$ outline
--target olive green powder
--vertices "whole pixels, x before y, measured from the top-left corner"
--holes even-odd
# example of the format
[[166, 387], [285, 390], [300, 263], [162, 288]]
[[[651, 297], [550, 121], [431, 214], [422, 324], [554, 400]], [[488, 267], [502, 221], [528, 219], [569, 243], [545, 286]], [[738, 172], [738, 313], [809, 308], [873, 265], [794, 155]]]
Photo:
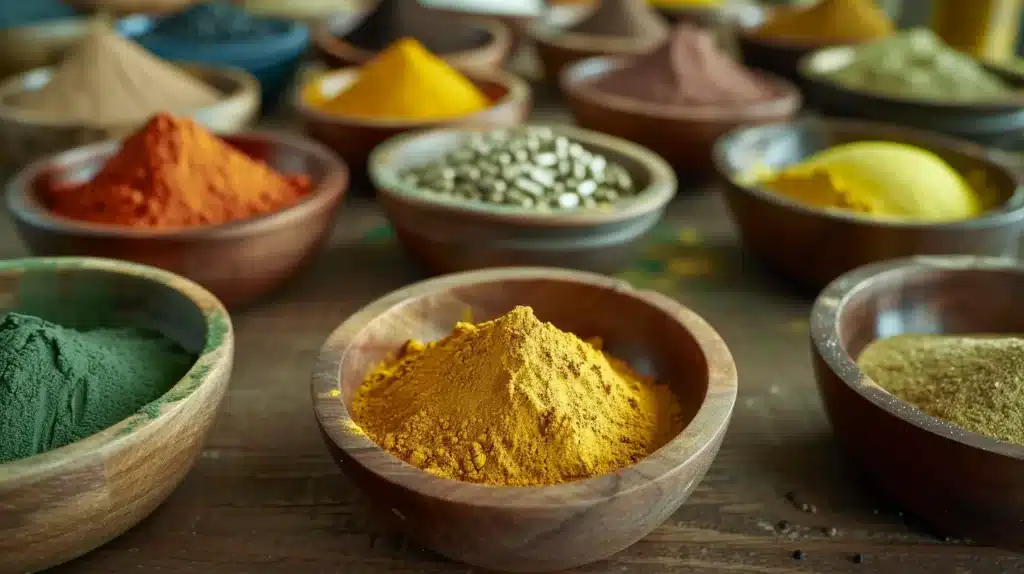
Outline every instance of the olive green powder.
[[63, 327], [32, 316], [8, 313], [0, 324], [0, 463], [28, 457], [75, 442], [116, 424], [163, 395], [188, 372], [196, 358], [174, 342], [153, 331], [134, 328], [101, 328], [82, 331]]
[[1024, 338], [998, 335], [934, 335], [906, 334], [875, 341], [863, 350], [858, 360], [859, 367], [883, 389], [929, 414], [971, 431], [1004, 441], [1024, 445]]

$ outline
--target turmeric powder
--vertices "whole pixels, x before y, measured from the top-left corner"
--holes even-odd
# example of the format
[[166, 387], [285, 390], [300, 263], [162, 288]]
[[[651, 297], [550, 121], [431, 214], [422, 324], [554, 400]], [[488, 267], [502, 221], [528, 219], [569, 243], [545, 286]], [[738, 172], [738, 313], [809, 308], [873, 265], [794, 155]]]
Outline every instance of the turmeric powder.
[[537, 318], [530, 307], [518, 307], [500, 318], [476, 325], [460, 321], [449, 336], [433, 343], [408, 342], [398, 357], [384, 362], [367, 376], [353, 401], [353, 420], [368, 437], [393, 455], [434, 475], [459, 481], [508, 486], [540, 486], [590, 478], [634, 464], [668, 442], [681, 429], [680, 404], [668, 387], [639, 375], [624, 362], [602, 352], [600, 339], [583, 340]]
[[808, 7], [783, 7], [774, 12], [765, 23], [755, 30], [755, 35], [763, 38], [828, 45], [861, 43], [885, 37], [893, 33], [894, 27], [892, 22], [881, 8], [872, 0], [821, 0]]

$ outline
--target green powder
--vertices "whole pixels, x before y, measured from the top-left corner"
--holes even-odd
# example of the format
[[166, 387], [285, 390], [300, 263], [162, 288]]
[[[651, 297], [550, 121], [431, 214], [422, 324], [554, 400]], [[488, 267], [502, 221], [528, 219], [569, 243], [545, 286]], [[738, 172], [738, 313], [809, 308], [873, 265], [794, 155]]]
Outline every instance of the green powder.
[[1024, 445], [1024, 338], [994, 335], [961, 335], [953, 336], [909, 334], [877, 340], [864, 349], [858, 360], [859, 367], [880, 386], [897, 397], [912, 404], [928, 414], [945, 420], [968, 430], [1001, 440]]
[[79, 440], [117, 424], [166, 392], [185, 375], [196, 359], [174, 342], [155, 332], [133, 328], [104, 328], [82, 331], [63, 327], [32, 316], [9, 313], [0, 324], [0, 463], [35, 455]]

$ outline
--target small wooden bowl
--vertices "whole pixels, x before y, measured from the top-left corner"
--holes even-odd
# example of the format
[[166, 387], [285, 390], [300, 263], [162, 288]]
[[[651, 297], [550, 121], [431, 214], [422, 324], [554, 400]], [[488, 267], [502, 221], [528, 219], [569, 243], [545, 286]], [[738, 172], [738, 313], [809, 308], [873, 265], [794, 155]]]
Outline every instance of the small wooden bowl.
[[[54, 121], [44, 116], [35, 116], [12, 105], [12, 99], [40, 89], [49, 81], [53, 68], [39, 68], [0, 83], [0, 171], [20, 168], [37, 159], [78, 146], [124, 136], [138, 129], [148, 118], [127, 124], [103, 126], [89, 126], [70, 122]], [[246, 128], [259, 114], [260, 86], [251, 74], [236, 68], [184, 65], [185, 69], [218, 91], [224, 97], [214, 105], [182, 112], [215, 131], [234, 131]]]
[[157, 269], [124, 262], [89, 258], [37, 258], [0, 261], [0, 290], [4, 311], [28, 313], [69, 326], [143, 326], [157, 329], [199, 357], [185, 377], [149, 408], [106, 430], [69, 445], [31, 457], [0, 464], [0, 508], [4, 509], [0, 525], [0, 572], [34, 572], [55, 566], [91, 551], [127, 531], [150, 514], [179, 485], [196, 460], [228, 386], [232, 367], [234, 342], [230, 316], [215, 296], [189, 280]]
[[[927, 132], [881, 124], [808, 118], [792, 122], [739, 129], [721, 138], [715, 147], [715, 165], [722, 177], [726, 201], [745, 247], [774, 269], [804, 287], [817, 290], [845, 272], [865, 264], [912, 255], [959, 254], [1000, 256], [1016, 254], [1019, 231], [1024, 220], [1024, 196], [1010, 158], [1000, 152]], [[865, 140], [902, 142], [932, 151], [970, 179], [982, 179], [992, 194], [992, 209], [981, 216], [966, 220], [942, 223], [923, 223], [876, 219], [859, 214], [813, 208], [741, 181], [755, 167], [777, 168], [799, 162], [821, 150], [838, 144]]]
[[[499, 20], [488, 18], [477, 18], [472, 21], [455, 22], [461, 26], [469, 26], [475, 29], [479, 40], [475, 47], [457, 52], [437, 54], [451, 65], [461, 70], [501, 70], [510, 55], [513, 39], [511, 30]], [[330, 17], [313, 28], [313, 42], [320, 57], [332, 68], [360, 67], [374, 57], [378, 52], [357, 46], [345, 40], [345, 37], [360, 20], [360, 14], [355, 12], [341, 12]]]
[[552, 126], [553, 130], [625, 167], [643, 190], [636, 197], [622, 200], [607, 210], [580, 210], [576, 212], [534, 212], [511, 207], [457, 200], [410, 189], [401, 181], [399, 174], [406, 169], [436, 160], [461, 144], [474, 132], [489, 128], [448, 128], [396, 137], [379, 146], [370, 157], [369, 174], [381, 203], [403, 246], [412, 258], [431, 271], [442, 273], [487, 267], [518, 265], [538, 265], [610, 272], [621, 270], [632, 258], [637, 242], [658, 222], [677, 189], [676, 179], [670, 167], [660, 157], [633, 143], [602, 134], [565, 126]]
[[624, 57], [644, 55], [655, 49], [663, 42], [665, 38], [612, 38], [574, 33], [567, 30], [587, 16], [595, 7], [588, 3], [581, 5], [564, 5], [554, 6], [542, 17], [535, 20], [527, 30], [527, 36], [534, 42], [544, 75], [548, 82], [556, 85], [564, 68], [575, 61], [600, 56], [620, 56]]
[[179, 230], [153, 230], [87, 223], [52, 215], [39, 201], [36, 190], [47, 182], [79, 182], [87, 180], [111, 157], [119, 151], [120, 142], [114, 141], [93, 144], [41, 160], [25, 168], [7, 186], [6, 201], [19, 234], [32, 253], [40, 255], [90, 255], [145, 263], [186, 276], [205, 286], [227, 304], [234, 307], [246, 305], [270, 293], [298, 272], [316, 252], [333, 221], [333, 215], [348, 187], [348, 168], [328, 150], [313, 142], [288, 134], [269, 132], [246, 132], [222, 136], [229, 143], [283, 173], [306, 173], [312, 181], [311, 193], [296, 205], [268, 215], [216, 226]]
[[799, 90], [781, 77], [760, 73], [777, 95], [773, 99], [760, 104], [725, 107], [673, 107], [604, 93], [594, 87], [594, 83], [607, 74], [627, 66], [632, 58], [598, 57], [575, 62], [563, 70], [560, 85], [576, 123], [585, 128], [610, 134], [646, 146], [663, 157], [683, 174], [698, 179], [713, 176], [712, 149], [715, 141], [722, 135], [739, 126], [779, 121], [791, 118], [800, 108], [802, 100]]
[[854, 360], [872, 340], [904, 333], [1024, 333], [1020, 294], [1024, 286], [1024, 266], [1013, 260], [964, 256], [912, 257], [869, 265], [844, 275], [825, 288], [813, 307], [810, 326], [815, 375], [839, 445], [871, 479], [907, 511], [940, 528], [942, 534], [970, 537], [978, 542], [1024, 550], [1024, 447], [972, 433], [930, 416], [881, 389], [858, 368]]
[[21, 26], [0, 30], [0, 78], [5, 78], [37, 68], [54, 65], [60, 61], [67, 49], [84, 37], [88, 29], [89, 21], [85, 18], [71, 18], [45, 22], [27, 26]]
[[354, 81], [358, 73], [358, 68], [346, 68], [319, 76], [297, 92], [295, 104], [304, 131], [342, 156], [357, 173], [364, 173], [368, 156], [377, 145], [396, 135], [409, 131], [451, 125], [514, 126], [525, 120], [531, 109], [531, 93], [529, 85], [519, 77], [505, 72], [491, 70], [466, 72], [467, 77], [494, 102], [492, 106], [478, 113], [463, 117], [436, 121], [409, 121], [346, 117], [325, 112], [308, 104], [306, 94], [309, 89], [319, 89], [322, 94], [337, 94]]
[[[734, 362], [723, 340], [702, 318], [667, 297], [651, 291], [635, 291], [625, 282], [603, 276], [564, 270], [528, 267], [486, 270], [447, 276], [407, 286], [361, 309], [332, 333], [322, 349], [312, 379], [313, 405], [325, 442], [338, 465], [395, 524], [421, 545], [447, 557], [490, 570], [521, 572], [553, 571], [572, 568], [608, 557], [643, 538], [679, 508], [706, 472], [717, 452], [736, 399], [737, 377]], [[409, 339], [433, 340], [447, 333], [469, 311], [474, 321], [490, 320], [518, 305], [530, 305], [541, 319], [582, 336], [601, 335], [609, 351], [672, 386], [683, 405], [687, 427], [668, 444], [635, 465], [610, 474], [581, 481], [546, 487], [498, 487], [459, 482], [435, 477], [392, 456], [361, 434], [352, 434], [348, 404], [368, 371]]]

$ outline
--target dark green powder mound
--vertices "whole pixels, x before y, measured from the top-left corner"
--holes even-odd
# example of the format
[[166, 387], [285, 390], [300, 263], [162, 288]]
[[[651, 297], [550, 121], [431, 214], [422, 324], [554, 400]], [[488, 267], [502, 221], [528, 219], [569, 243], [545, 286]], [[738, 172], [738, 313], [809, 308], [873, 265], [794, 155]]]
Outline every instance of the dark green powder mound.
[[116, 424], [161, 396], [180, 380], [195, 361], [195, 357], [175, 343], [156, 332], [132, 328], [105, 328], [83, 331], [63, 327], [32, 316], [9, 313], [0, 324], [0, 463], [35, 455], [82, 439]]

